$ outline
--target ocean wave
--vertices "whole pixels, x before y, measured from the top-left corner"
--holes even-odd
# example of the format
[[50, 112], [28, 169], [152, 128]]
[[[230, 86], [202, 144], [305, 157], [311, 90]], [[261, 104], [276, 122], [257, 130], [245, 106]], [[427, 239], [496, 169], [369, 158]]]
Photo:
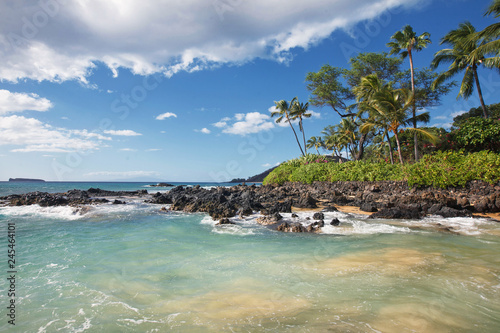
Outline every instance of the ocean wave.
[[10, 217], [28, 217], [26, 216], [40, 217], [52, 219], [77, 220], [83, 218], [84, 214], [80, 208], [76, 207], [64, 206], [42, 207], [38, 205], [30, 205], [28, 206], [0, 207], [0, 214]]

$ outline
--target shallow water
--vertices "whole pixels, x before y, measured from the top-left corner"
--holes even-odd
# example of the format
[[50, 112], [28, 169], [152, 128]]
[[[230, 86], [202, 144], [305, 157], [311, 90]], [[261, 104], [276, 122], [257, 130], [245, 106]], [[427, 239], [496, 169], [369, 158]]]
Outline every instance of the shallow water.
[[[6, 222], [16, 223], [16, 304], [17, 313], [15, 332], [160, 332], [169, 331], [196, 332], [468, 332], [499, 332], [500, 325], [500, 224], [491, 220], [462, 218], [450, 219], [431, 217], [421, 221], [395, 221], [367, 220], [365, 216], [326, 212], [326, 222], [337, 217], [341, 222], [340, 227], [326, 226], [323, 234], [287, 234], [273, 231], [256, 223], [256, 217], [235, 220], [236, 226], [217, 226], [206, 214], [160, 213], [159, 207], [136, 200], [123, 205], [95, 205], [83, 214], [72, 207], [47, 208], [31, 207], [0, 208], [1, 225], [7, 235]], [[2, 308], [8, 302], [6, 277], [0, 283]], [[452, 227], [457, 233], [440, 232], [438, 224]], [[0, 332], [10, 327], [4, 314], [0, 322]], [[7, 253], [6, 237], [1, 237], [0, 253]], [[305, 222], [312, 213], [300, 212], [299, 220]], [[285, 219], [292, 220], [290, 214], [283, 214]]]

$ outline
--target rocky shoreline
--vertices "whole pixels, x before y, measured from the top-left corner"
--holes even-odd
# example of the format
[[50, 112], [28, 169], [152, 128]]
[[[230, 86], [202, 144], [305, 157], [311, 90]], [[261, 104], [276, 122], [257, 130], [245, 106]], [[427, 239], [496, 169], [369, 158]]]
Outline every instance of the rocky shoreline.
[[[298, 183], [289, 183], [279, 186], [265, 185], [267, 186], [243, 185], [206, 189], [199, 186], [189, 187], [178, 186], [165, 193], [148, 194], [147, 190], [135, 191], [108, 191], [92, 188], [86, 191], [74, 190], [63, 193], [34, 192], [20, 195], [11, 195], [0, 198], [3, 203], [12, 206], [38, 204], [42, 206], [55, 206], [66, 205], [77, 206], [111, 202], [105, 197], [125, 197], [144, 198], [146, 202], [161, 205], [170, 205], [169, 210], [188, 212], [205, 212], [221, 224], [231, 224], [229, 218], [237, 216], [243, 217], [258, 213], [264, 215], [257, 220], [260, 224], [273, 226], [277, 230], [288, 232], [317, 232], [326, 223], [337, 225], [338, 221], [323, 221], [321, 211], [337, 211], [337, 206], [354, 206], [365, 212], [371, 213], [369, 218], [396, 219], [419, 219], [429, 215], [439, 215], [443, 217], [472, 217], [476, 214], [493, 213], [500, 212], [500, 184], [492, 185], [479, 181], [471, 182], [462, 188], [439, 189], [430, 187], [420, 188], [409, 188], [406, 182], [383, 181], [385, 182], [316, 182], [310, 185]], [[296, 223], [283, 222], [280, 213], [292, 213], [292, 209], [301, 209], [314, 210], [319, 213], [313, 216], [314, 222], [306, 227]], [[113, 204], [124, 204], [125, 201], [114, 199]]]

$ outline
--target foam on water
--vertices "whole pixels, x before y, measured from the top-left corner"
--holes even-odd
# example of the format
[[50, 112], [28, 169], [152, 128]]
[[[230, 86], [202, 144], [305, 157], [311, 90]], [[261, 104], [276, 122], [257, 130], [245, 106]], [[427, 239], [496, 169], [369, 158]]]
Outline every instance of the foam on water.
[[38, 205], [31, 205], [27, 206], [5, 207], [0, 207], [0, 215], [4, 215], [8, 217], [37, 217], [54, 219], [73, 220], [77, 220], [83, 218], [82, 210], [79, 208], [67, 206], [42, 207]]

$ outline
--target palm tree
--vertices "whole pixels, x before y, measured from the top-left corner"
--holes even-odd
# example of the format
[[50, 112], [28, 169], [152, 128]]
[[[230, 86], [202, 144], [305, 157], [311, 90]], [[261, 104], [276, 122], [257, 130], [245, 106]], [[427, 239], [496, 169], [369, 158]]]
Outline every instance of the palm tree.
[[354, 157], [355, 153], [357, 129], [358, 126], [352, 118], [343, 118], [340, 122], [336, 127], [336, 130], [339, 135], [339, 139], [343, 144], [345, 148], [347, 155], [347, 159], [350, 153], [351, 157]]
[[307, 142], [307, 148], [315, 148], [317, 152], [318, 155], [320, 155], [318, 148], [320, 148], [324, 146], [324, 143], [321, 137], [312, 136]]
[[276, 118], [276, 123], [280, 123], [284, 118], [286, 118], [285, 122], [288, 122], [293, 132], [300, 150], [303, 156], [305, 156], [305, 155], [298, 138], [295, 130], [291, 122], [290, 111], [291, 113], [290, 106], [290, 105], [294, 104], [295, 100], [294, 98], [289, 104], [286, 100], [275, 101], [276, 109], [278, 110], [271, 113], [271, 117], [278, 116], [277, 120]]
[[[418, 121], [427, 122], [431, 119], [428, 112], [412, 117], [409, 111], [413, 104], [414, 100], [414, 95], [409, 89], [394, 89], [389, 85], [385, 85], [381, 90], [375, 93], [369, 103], [373, 111], [373, 116], [361, 126], [360, 130], [363, 131], [371, 130], [373, 128], [385, 128], [388, 132], [392, 132], [396, 141], [399, 159], [401, 164], [404, 164], [399, 137], [400, 130], [403, 130], [402, 126], [409, 125], [416, 119]], [[424, 130], [416, 128], [407, 129], [416, 133], [421, 133], [432, 140], [436, 140], [435, 136]]]
[[299, 119], [299, 128], [303, 135], [303, 140], [305, 153], [307, 154], [307, 147], [305, 138], [305, 134], [303, 126], [303, 118], [309, 118], [313, 115], [311, 113], [307, 113], [309, 104], [308, 102], [304, 104], [305, 103], [300, 103], [297, 97], [295, 97], [290, 104], [291, 108], [290, 112], [291, 120], [294, 120]]
[[[500, 22], [498, 22], [490, 25], [480, 32], [478, 33], [478, 37], [486, 40], [487, 42], [482, 45], [480, 45], [477, 49], [473, 51], [471, 55], [477, 57], [479, 53], [485, 55], [488, 54], [494, 54], [495, 56], [494, 61], [491, 62], [492, 67], [500, 68], [500, 37]], [[493, 0], [492, 4], [489, 7], [485, 14], [485, 16], [493, 14], [495, 18], [500, 18], [500, 0]]]
[[333, 151], [332, 156], [334, 155], [338, 157], [340, 163], [342, 163], [341, 152], [344, 148], [346, 142], [337, 131], [337, 126], [329, 125], [321, 132], [323, 135], [323, 140], [325, 149]]
[[486, 58], [484, 53], [479, 52], [479, 48], [486, 40], [480, 38], [471, 22], [466, 22], [460, 24], [458, 29], [451, 31], [441, 39], [441, 44], [448, 44], [453, 48], [444, 49], [436, 53], [430, 67], [435, 69], [442, 63], [451, 63], [447, 71], [438, 76], [431, 86], [435, 87], [441, 83], [449, 79], [460, 72], [465, 71], [464, 75], [457, 98], [463, 97], [464, 99], [468, 99], [472, 95], [475, 85], [477, 89], [483, 112], [485, 118], [489, 117], [487, 109], [484, 101], [477, 71], [478, 67], [481, 65], [488, 67], [494, 66], [495, 58]]
[[[387, 124], [384, 122], [379, 122], [379, 113], [372, 105], [375, 100], [374, 96], [382, 90], [390, 88], [390, 85], [384, 84], [383, 80], [378, 78], [377, 74], [371, 74], [361, 79], [360, 84], [353, 89], [358, 105], [359, 112], [362, 113], [368, 112], [369, 116], [364, 121], [365, 124], [371, 124], [375, 127], [383, 130], [383, 135], [381, 136], [387, 139], [391, 164], [394, 164], [393, 151], [391, 142], [389, 136], [389, 132]], [[371, 128], [365, 126], [362, 132], [367, 133]]]
[[[415, 97], [415, 83], [414, 74], [413, 51], [420, 51], [431, 43], [430, 34], [427, 32], [417, 36], [410, 25], [406, 25], [402, 30], [395, 33], [391, 38], [392, 41], [386, 45], [391, 48], [390, 55], [396, 54], [400, 54], [403, 59], [407, 57], [409, 58], [411, 74], [411, 91]], [[413, 116], [413, 128], [417, 129], [416, 112], [416, 104], [413, 98], [412, 112]], [[418, 141], [416, 131], [414, 136], [415, 156], [415, 161], [418, 161]]]

